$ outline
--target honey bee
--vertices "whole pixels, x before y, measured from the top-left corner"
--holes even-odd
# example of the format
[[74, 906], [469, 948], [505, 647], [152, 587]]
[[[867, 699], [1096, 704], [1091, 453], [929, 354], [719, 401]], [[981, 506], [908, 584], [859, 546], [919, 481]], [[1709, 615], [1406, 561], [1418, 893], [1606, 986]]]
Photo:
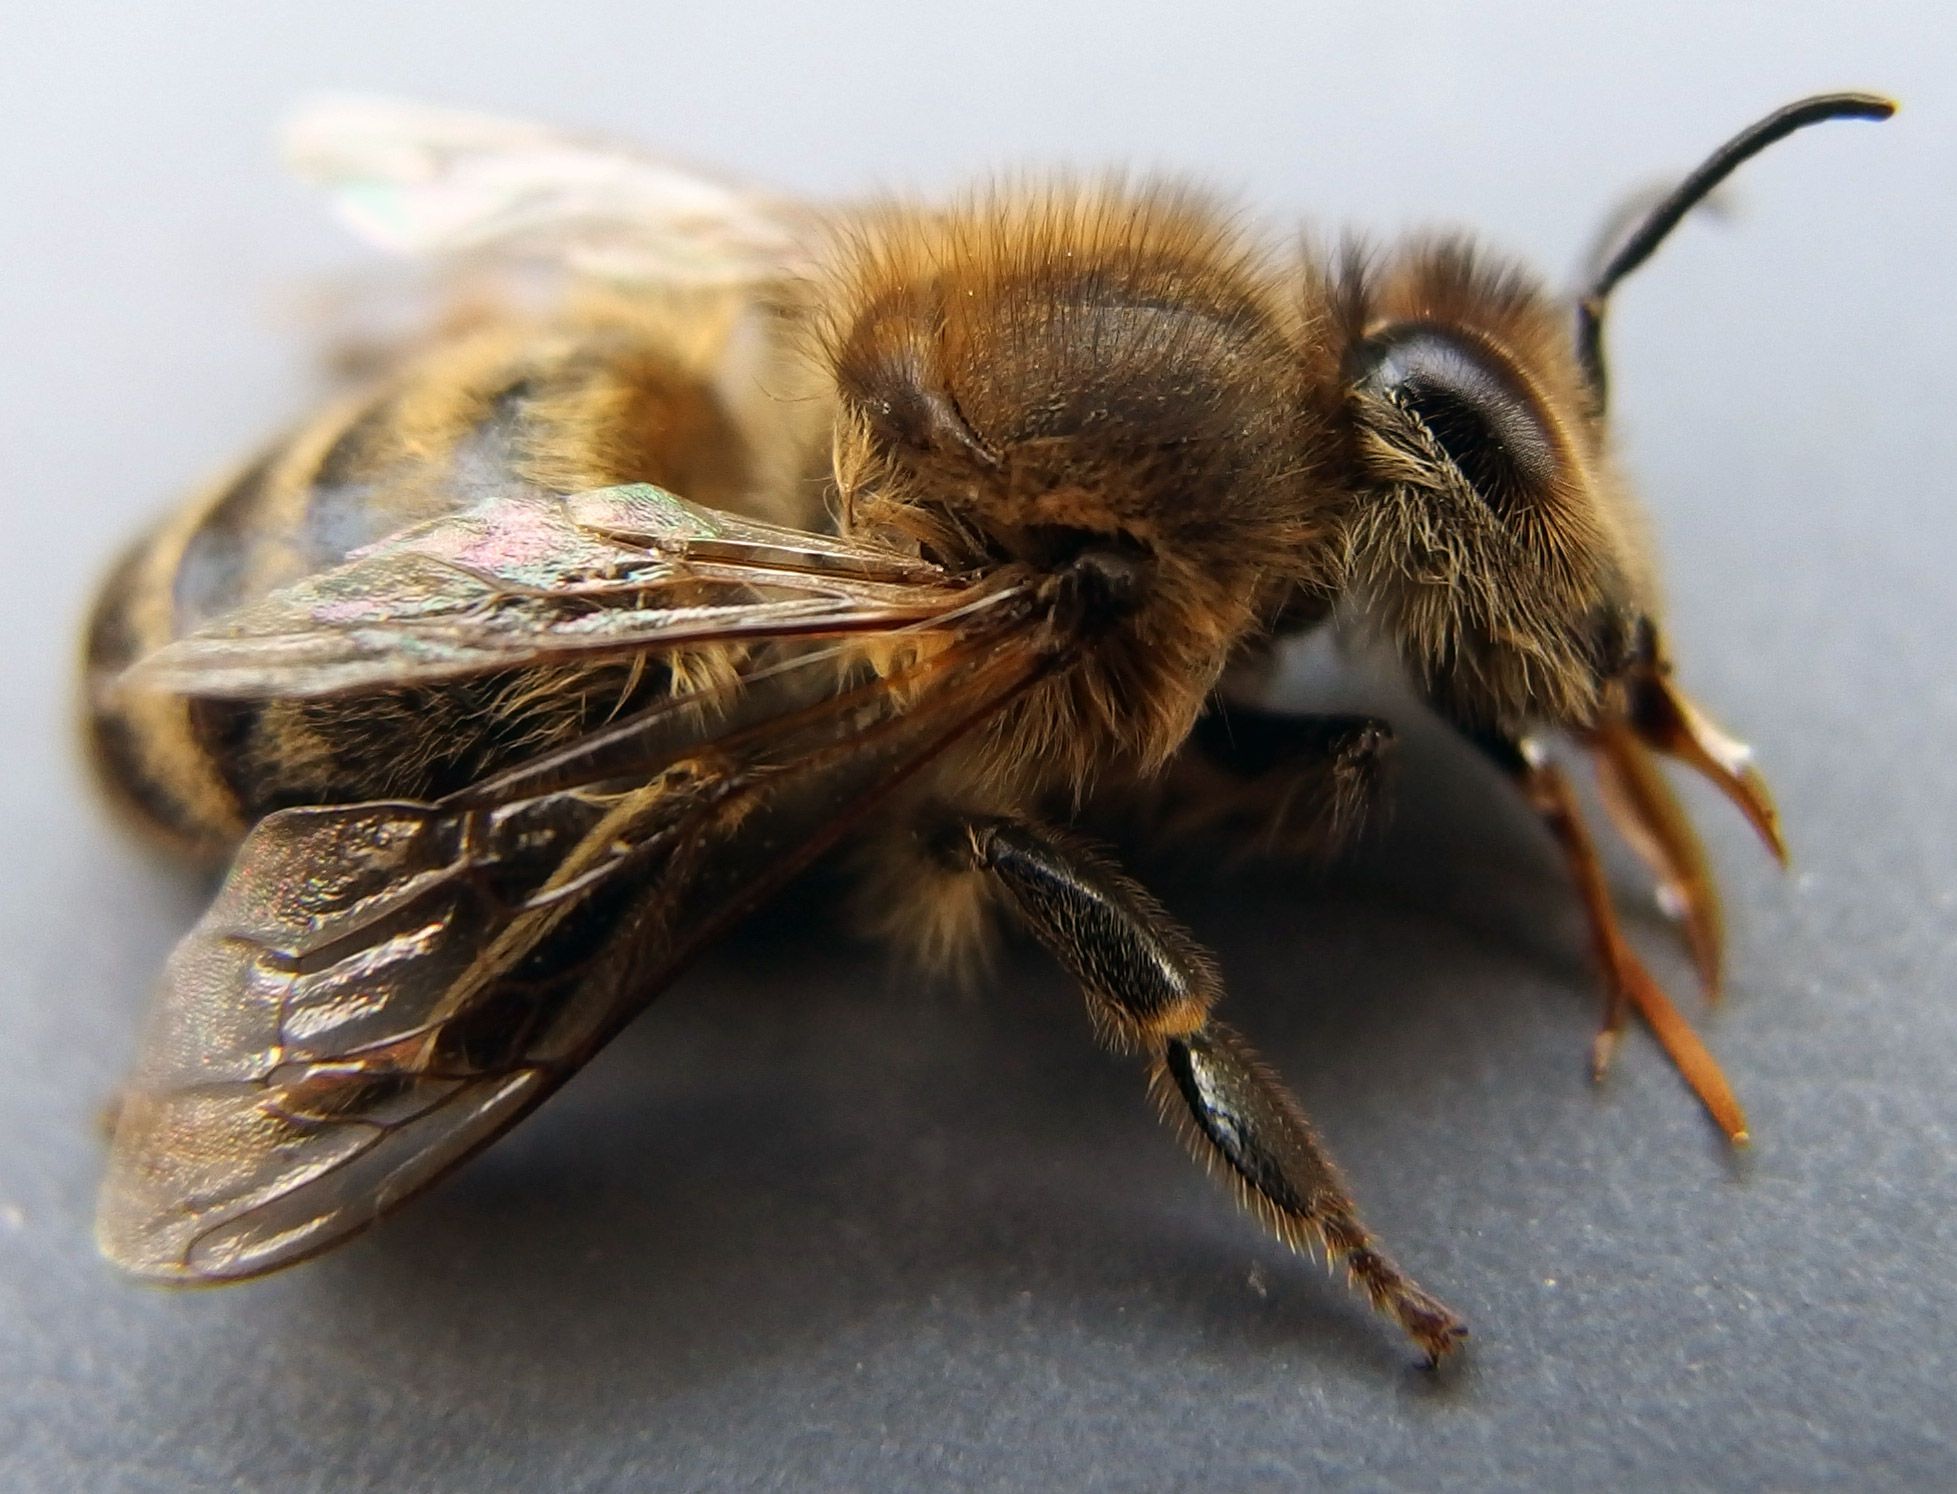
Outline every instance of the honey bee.
[[1189, 188], [1108, 178], [993, 187], [947, 205], [816, 205], [772, 197], [623, 148], [463, 114], [332, 104], [301, 118], [293, 154], [367, 236], [420, 256], [445, 298], [433, 331], [363, 350], [359, 382], [133, 546], [100, 593], [86, 641], [87, 728], [101, 780], [138, 822], [192, 858], [231, 861], [212, 906], [171, 957], [141, 1059], [120, 1104], [97, 1232], [105, 1256], [138, 1276], [180, 1283], [243, 1279], [316, 1255], [407, 1200], [541, 1103], [708, 943], [834, 847], [854, 844], [872, 923], [940, 963], [965, 964], [997, 911], [1017, 919], [1079, 982], [1100, 1039], [1143, 1058], [1160, 1108], [1286, 1244], [1322, 1252], [1436, 1364], [1467, 1330], [1374, 1242], [1299, 1105], [1216, 1008], [1218, 968], [1154, 898], [1061, 822], [1134, 803], [1158, 820], [1320, 853], [1365, 815], [1392, 728], [1373, 718], [1285, 715], [1244, 683], [1284, 640], [1326, 629], [1376, 640], [1434, 709], [1502, 768], [1558, 838], [1586, 909], [1608, 995], [1596, 1068], [1632, 1011], [1648, 1022], [1725, 1133], [1744, 1141], [1744, 1117], [1718, 1067], [1621, 936], [1587, 829], [1544, 741], [1557, 734], [1595, 761], [1613, 818], [1650, 865], [1711, 991], [1721, 975], [1719, 906], [1700, 846], [1654, 765], [1662, 753], [1709, 776], [1781, 854], [1775, 808], [1745, 749], [1716, 729], [1674, 680], [1647, 539], [1611, 449], [1602, 330], [1611, 291], [1736, 165], [1807, 123], [1890, 115], [1887, 100], [1845, 93], [1792, 104], [1727, 142], [1611, 246], [1575, 303], [1461, 238], [1417, 239], [1376, 255], [1275, 252], [1223, 205]]

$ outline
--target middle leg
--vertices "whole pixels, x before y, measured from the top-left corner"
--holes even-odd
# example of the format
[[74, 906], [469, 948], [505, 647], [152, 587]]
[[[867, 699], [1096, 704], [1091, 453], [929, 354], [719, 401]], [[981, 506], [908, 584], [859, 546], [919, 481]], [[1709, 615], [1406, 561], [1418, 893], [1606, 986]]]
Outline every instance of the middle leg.
[[1257, 854], [1327, 863], [1354, 841], [1379, 810], [1395, 740], [1389, 723], [1367, 715], [1300, 715], [1218, 700], [1199, 718], [1188, 744], [1154, 792], [1154, 817], [1164, 834], [1200, 837], [1236, 856]]

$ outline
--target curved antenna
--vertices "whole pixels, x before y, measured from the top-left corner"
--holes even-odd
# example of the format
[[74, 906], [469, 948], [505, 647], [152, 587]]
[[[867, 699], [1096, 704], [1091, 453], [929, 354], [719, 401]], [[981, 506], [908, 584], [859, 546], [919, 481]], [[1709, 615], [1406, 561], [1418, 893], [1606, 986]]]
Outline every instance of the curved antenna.
[[1594, 393], [1599, 414], [1607, 407], [1608, 386], [1602, 344], [1607, 298], [1622, 279], [1645, 262], [1680, 221], [1740, 165], [1770, 145], [1811, 124], [1839, 118], [1885, 120], [1896, 112], [1897, 103], [1880, 95], [1846, 92], [1814, 96], [1785, 106], [1750, 125], [1721, 146], [1651, 208], [1604, 263], [1577, 302], [1577, 355]]

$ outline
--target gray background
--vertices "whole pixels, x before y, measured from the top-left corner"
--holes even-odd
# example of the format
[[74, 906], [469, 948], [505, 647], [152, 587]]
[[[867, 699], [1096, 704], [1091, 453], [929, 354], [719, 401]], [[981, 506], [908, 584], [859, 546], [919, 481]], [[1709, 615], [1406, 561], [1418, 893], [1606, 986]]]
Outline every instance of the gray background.
[[[1953, 909], [1957, 904], [1952, 448], [1953, 27], [1947, 5], [1272, 7], [1030, 4], [932, 17], [921, 7], [608, 4], [16, 4], [0, 52], [0, 465], [7, 892], [0, 905], [0, 1484], [10, 1488], [1025, 1487], [1949, 1486], [1953, 1479]], [[1131, 161], [1205, 173], [1285, 220], [1374, 227], [1463, 222], [1560, 275], [1618, 193], [1680, 167], [1761, 109], [1812, 89], [1886, 87], [1907, 105], [1889, 127], [1835, 126], [1780, 149], [1744, 175], [1727, 223], [1693, 225], [1621, 298], [1614, 343], [1623, 440], [1663, 533], [1688, 679], [1765, 753], [1790, 826], [1798, 873], [1778, 880], [1735, 819], [1696, 791], [1733, 905], [1732, 996], [1705, 1025], [1751, 1108], [1758, 1146], [1735, 1161], [1643, 1036], [1600, 1092], [1582, 1074], [1597, 1003], [1577, 920], [1547, 845], [1495, 785], [1444, 743], [1415, 744], [1395, 829], [1347, 878], [1158, 872], [1169, 899], [1222, 954], [1236, 1016], [1304, 1092], [1393, 1248], [1474, 1323], [1470, 1354], [1439, 1379], [1323, 1276], [1259, 1238], [1157, 1131], [1130, 1066], [1096, 1051], [1065, 981], [1021, 950], [969, 1001], [890, 979], [879, 955], [829, 938], [824, 905], [805, 896], [697, 971], [523, 1131], [384, 1230], [298, 1273], [223, 1292], [165, 1296], [113, 1280], [89, 1245], [98, 1109], [126, 1062], [153, 972], [203, 894], [120, 841], [83, 794], [65, 721], [74, 635], [90, 580], [137, 521], [304, 404], [302, 343], [280, 310], [295, 285], [360, 257], [276, 171], [266, 141], [278, 111], [305, 89], [354, 86], [625, 131], [802, 191], [941, 187], [1001, 163]], [[1648, 918], [1638, 935], [1694, 1012], [1685, 968]]]

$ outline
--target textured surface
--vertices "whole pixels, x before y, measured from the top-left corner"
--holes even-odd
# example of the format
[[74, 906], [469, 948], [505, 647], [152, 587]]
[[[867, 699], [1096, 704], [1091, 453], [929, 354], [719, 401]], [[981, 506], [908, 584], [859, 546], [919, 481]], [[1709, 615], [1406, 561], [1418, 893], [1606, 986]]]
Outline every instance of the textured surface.
[[[1100, 24], [1033, 4], [922, 29], [913, 9], [777, 23], [744, 5], [444, 6], [73, 5], [13, 18], [0, 66], [0, 488], [6, 668], [0, 1104], [0, 1483], [9, 1488], [1177, 1487], [1948, 1486], [1957, 1476], [1948, 1393], [1957, 1323], [1957, 1010], [1948, 990], [1957, 894], [1952, 458], [1953, 26], [1943, 6], [1640, 7], [1637, 20], [1574, 19], [1565, 7], [1341, 7], [1344, 20], [1130, 5]], [[298, 1273], [216, 1293], [168, 1296], [113, 1280], [87, 1239], [100, 1155], [94, 1116], [129, 1059], [148, 983], [203, 892], [142, 860], [87, 803], [65, 731], [69, 659], [88, 582], [139, 518], [297, 407], [306, 387], [281, 297], [310, 272], [356, 257], [270, 165], [265, 135], [294, 92], [330, 84], [406, 93], [629, 130], [799, 189], [945, 183], [999, 161], [1125, 159], [1211, 172], [1280, 216], [1389, 229], [1429, 218], [1471, 222], [1545, 266], [1567, 266], [1616, 194], [1680, 166], [1761, 108], [1817, 86], [1884, 86], [1907, 103], [1892, 126], [1838, 126], [1781, 148], [1741, 178], [1727, 224], [1689, 228], [1625, 293], [1613, 330], [1624, 439], [1663, 533], [1687, 678], [1765, 753], [1791, 829], [1798, 874], [1776, 880], [1735, 819], [1697, 792], [1733, 902], [1732, 996], [1706, 1027], [1749, 1105], [1759, 1145], [1735, 1161], [1642, 1037], [1600, 1094], [1581, 1074], [1595, 1010], [1576, 918], [1545, 843], [1477, 767], [1441, 743], [1415, 744], [1392, 834], [1348, 879], [1210, 878], [1193, 866], [1152, 875], [1224, 961], [1232, 1016], [1300, 1087], [1389, 1243], [1475, 1326], [1466, 1361], [1437, 1380], [1343, 1293], [1260, 1239], [1157, 1131], [1132, 1068], [1095, 1051], [1075, 997], [1031, 948], [1014, 951], [974, 1000], [914, 989], [824, 933], [826, 908], [807, 897], [701, 968], [519, 1134], [381, 1233]], [[1640, 935], [1690, 1008], [1685, 968], [1646, 922]]]

